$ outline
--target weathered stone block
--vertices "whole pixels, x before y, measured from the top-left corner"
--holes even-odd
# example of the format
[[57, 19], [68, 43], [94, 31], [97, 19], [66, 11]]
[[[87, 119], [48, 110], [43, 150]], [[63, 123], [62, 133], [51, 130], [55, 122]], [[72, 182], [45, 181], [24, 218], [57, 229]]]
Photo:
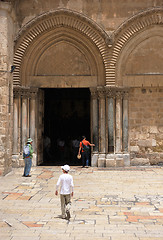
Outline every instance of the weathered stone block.
[[140, 149], [139, 146], [130, 146], [130, 151], [133, 152], [139, 152]]
[[156, 140], [154, 139], [150, 139], [148, 140], [139, 140], [138, 142], [138, 146], [143, 147], [149, 147], [156, 146]]
[[157, 134], [158, 133], [158, 129], [157, 126], [151, 126], [150, 129], [150, 133], [154, 133]]
[[116, 165], [116, 160], [114, 159], [106, 159], [106, 167], [115, 167]]
[[98, 167], [105, 167], [106, 165], [106, 159], [104, 158], [99, 158], [98, 161]]
[[160, 126], [159, 128], [158, 126], [159, 132], [163, 133], [163, 127]]
[[151, 166], [152, 165], [157, 165], [159, 162], [159, 158], [158, 157], [156, 158], [151, 158], [149, 161]]
[[116, 155], [114, 154], [106, 154], [106, 159], [109, 159], [107, 160], [112, 159], [110, 160], [115, 159]]
[[93, 167], [97, 167], [98, 163], [98, 154], [94, 153], [92, 154], [91, 163], [92, 168]]
[[149, 159], [147, 158], [136, 158], [131, 160], [131, 165], [134, 166], [143, 165], [141, 166], [146, 165], [150, 165]]
[[130, 166], [130, 154], [123, 154], [124, 166]]
[[163, 160], [163, 153], [160, 153], [160, 159]]
[[116, 158], [116, 166], [119, 167], [124, 167], [124, 159], [122, 158]]

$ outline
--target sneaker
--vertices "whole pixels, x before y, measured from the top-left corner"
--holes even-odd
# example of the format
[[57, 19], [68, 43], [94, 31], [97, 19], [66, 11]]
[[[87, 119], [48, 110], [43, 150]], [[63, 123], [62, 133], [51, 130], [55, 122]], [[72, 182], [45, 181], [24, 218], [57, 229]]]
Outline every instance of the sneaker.
[[67, 215], [66, 219], [68, 220], [72, 217], [70, 215], [70, 211], [68, 210], [66, 210], [66, 215]]

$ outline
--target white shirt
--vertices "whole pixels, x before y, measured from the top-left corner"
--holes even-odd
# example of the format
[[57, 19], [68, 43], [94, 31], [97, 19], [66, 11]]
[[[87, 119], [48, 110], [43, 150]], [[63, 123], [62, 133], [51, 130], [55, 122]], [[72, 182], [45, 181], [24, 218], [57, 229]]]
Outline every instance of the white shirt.
[[60, 194], [66, 195], [67, 194], [71, 194], [72, 191], [73, 193], [73, 188], [74, 186], [73, 181], [73, 177], [70, 175], [66, 173], [65, 173], [61, 175], [60, 176], [57, 182], [56, 187], [57, 192], [60, 185]]

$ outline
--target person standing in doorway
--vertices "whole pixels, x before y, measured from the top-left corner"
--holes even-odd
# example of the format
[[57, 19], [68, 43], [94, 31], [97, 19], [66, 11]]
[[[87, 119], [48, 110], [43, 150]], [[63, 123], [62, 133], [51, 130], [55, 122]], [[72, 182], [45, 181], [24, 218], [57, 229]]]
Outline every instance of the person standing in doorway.
[[78, 138], [74, 138], [72, 141], [72, 146], [73, 160], [73, 164], [77, 165], [79, 160], [78, 160], [77, 156], [79, 148], [79, 146], [80, 142]]
[[26, 177], [31, 177], [31, 175], [29, 175], [32, 165], [33, 152], [33, 148], [32, 146], [33, 140], [30, 138], [29, 137], [25, 146], [24, 145], [23, 153], [23, 157], [25, 165], [24, 169], [24, 173], [23, 176]]
[[61, 167], [63, 172], [63, 173], [59, 178], [56, 185], [56, 190], [55, 195], [58, 195], [58, 190], [60, 186], [60, 194], [61, 206], [62, 218], [65, 219], [69, 220], [71, 216], [70, 215], [71, 199], [71, 195], [73, 198], [73, 190], [74, 186], [73, 182], [73, 178], [69, 173], [70, 169], [69, 165], [65, 165]]
[[47, 165], [51, 162], [52, 158], [51, 153], [50, 149], [51, 151], [51, 142], [50, 138], [46, 135], [45, 135], [43, 143], [44, 145], [44, 152], [45, 160], [47, 161]]
[[90, 146], [95, 146], [95, 144], [91, 144], [88, 140], [87, 142], [85, 135], [84, 137], [83, 135], [82, 140], [80, 143], [78, 155], [80, 155], [81, 152], [82, 160], [82, 167], [89, 167], [89, 160], [90, 150]]

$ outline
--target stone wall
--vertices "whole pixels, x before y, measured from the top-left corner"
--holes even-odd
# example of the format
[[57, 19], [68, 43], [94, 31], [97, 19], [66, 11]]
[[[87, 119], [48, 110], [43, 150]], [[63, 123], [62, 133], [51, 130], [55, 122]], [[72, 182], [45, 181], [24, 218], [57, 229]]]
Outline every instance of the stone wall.
[[131, 165], [150, 165], [163, 163], [163, 88], [136, 88], [130, 90], [129, 107], [129, 119], [130, 131], [129, 135], [130, 139], [131, 163]]
[[0, 33], [0, 120], [1, 118], [0, 127], [0, 175], [6, 174], [7, 172], [11, 171], [11, 165], [12, 145], [12, 141], [13, 123], [12, 125], [13, 119], [13, 90], [12, 77], [12, 73], [10, 73], [13, 57], [13, 28], [14, 30], [13, 24], [13, 20], [12, 9], [10, 4], [0, 2], [0, 20], [1, 24]]
[[[7, 0], [4, 2], [0, 2], [0, 20], [1, 24], [0, 35], [0, 132], [0, 175], [5, 174], [11, 170], [11, 166], [20, 166], [16, 161], [12, 163], [11, 157], [12, 153], [16, 155], [20, 154], [22, 147], [23, 141], [26, 137], [27, 132], [33, 135], [36, 130], [34, 124], [30, 129], [28, 122], [25, 127], [25, 133], [21, 139], [17, 133], [17, 129], [22, 128], [23, 118], [20, 111], [14, 111], [20, 125], [15, 125], [14, 133], [17, 137], [13, 139], [13, 78], [10, 69], [13, 62], [13, 49], [15, 46], [16, 63], [20, 63], [16, 69], [17, 72], [23, 73], [22, 78], [18, 79], [16, 83], [26, 83], [26, 77], [37, 77], [34, 72], [33, 63], [36, 59], [35, 55], [32, 56], [33, 52], [40, 51], [50, 35], [45, 27], [53, 30], [73, 25], [71, 38], [78, 43], [86, 44], [90, 52], [90, 56], [94, 55], [98, 66], [100, 66], [98, 71], [92, 71], [93, 76], [99, 71], [98, 84], [90, 85], [93, 81], [84, 80], [88, 85], [83, 87], [103, 87], [108, 84], [107, 76], [114, 87], [130, 87], [129, 96], [129, 148], [125, 157], [129, 166], [129, 157], [128, 153], [131, 153], [131, 165], [148, 165], [163, 163], [163, 102], [162, 67], [162, 47], [162, 18], [160, 13], [153, 17], [155, 21], [151, 23], [153, 15], [148, 21], [149, 26], [144, 24], [145, 31], [138, 22], [131, 32], [127, 32], [127, 27], [123, 28], [121, 24], [130, 19], [141, 11], [156, 7], [163, 7], [163, 0], [134, 0], [123, 1], [115, 0], [103, 0], [99, 1], [95, 0], [16, 0], [12, 1]], [[64, 49], [64, 55], [69, 56], [68, 59], [73, 58], [72, 54], [78, 55], [77, 62], [82, 59], [82, 67], [79, 75], [91, 75], [89, 69], [86, 69], [89, 65], [85, 59], [86, 49], [81, 56], [80, 45], [77, 50], [63, 43], [47, 50], [46, 54], [39, 55], [38, 74], [44, 76], [51, 74], [52, 78], [63, 74], [63, 68], [57, 69], [58, 73], [54, 72], [54, 65], [47, 65], [49, 60], [50, 55], [54, 64], [55, 58], [57, 52], [57, 65], [59, 60], [63, 63], [62, 55], [60, 50]], [[100, 118], [98, 127], [100, 134], [99, 152], [101, 152], [101, 161], [104, 161], [107, 153], [106, 135], [106, 126], [105, 117], [106, 115], [105, 96], [101, 90], [99, 99], [94, 100], [94, 110], [99, 105], [99, 114]], [[115, 126], [117, 131], [113, 133], [120, 138], [116, 142], [116, 146], [120, 146], [122, 142], [122, 119], [122, 110], [125, 105], [121, 98], [121, 93], [119, 98], [115, 103], [116, 121], [120, 124]], [[24, 103], [29, 106], [29, 101], [33, 109], [30, 107], [28, 111], [34, 110], [34, 99], [28, 98], [23, 98], [21, 94], [16, 101], [23, 104], [17, 104], [20, 109]], [[71, 10], [68, 15], [64, 15], [62, 10], [56, 24], [52, 24], [58, 9], [64, 9]], [[79, 25], [77, 14], [72, 21], [65, 20], [72, 12], [79, 12], [83, 17]], [[65, 74], [67, 80], [67, 73], [71, 76], [72, 68], [80, 65], [72, 63], [72, 67], [64, 67]], [[47, 21], [47, 26], [43, 22], [50, 12], [54, 13], [52, 20]], [[87, 36], [87, 22], [93, 29], [93, 35], [89, 36], [89, 30]], [[31, 116], [29, 122], [36, 121], [35, 116], [29, 113], [28, 117]], [[30, 24], [26, 23], [36, 23], [31, 32], [28, 28]], [[27, 37], [23, 41], [20, 37], [22, 33], [22, 39], [25, 32], [29, 33]], [[117, 166], [122, 166], [122, 158], [120, 155]], [[42, 85], [39, 84], [33, 87], [43, 88], [48, 86]], [[113, 38], [109, 47], [110, 36], [114, 31]], [[123, 30], [127, 36], [124, 45]], [[25, 50], [31, 42], [31, 48], [26, 52]], [[118, 150], [116, 147], [116, 153], [121, 153], [121, 146]], [[103, 61], [105, 63], [106, 77], [104, 72]], [[139, 30], [139, 35], [134, 34], [137, 30], [137, 26]], [[44, 66], [46, 64], [48, 70], [46, 73]], [[16, 20], [15, 17], [12, 11], [16, 11]], [[44, 13], [43, 18], [38, 16]], [[20, 50], [15, 44], [20, 45]], [[24, 113], [27, 108], [22, 108]], [[33, 78], [35, 84], [37, 78]], [[110, 161], [110, 155], [106, 158]], [[26, 64], [30, 58], [29, 65]], [[25, 56], [24, 64], [22, 59]], [[20, 144], [17, 145], [17, 138]], [[89, 58], [91, 63], [93, 58]], [[56, 87], [56, 85], [51, 85], [51, 87]], [[14, 5], [10, 5], [11, 1]], [[47, 37], [44, 35], [46, 31]], [[40, 39], [37, 34], [40, 34]], [[14, 141], [14, 148], [12, 145]]]
[[132, 0], [113, 0], [115, 1], [109, 0], [54, 0], [36, 0], [24, 0], [22, 1], [16, 1], [15, 0], [16, 4], [15, 8], [17, 12], [16, 13], [18, 21], [18, 26], [21, 27], [29, 21], [35, 17], [45, 12], [52, 11], [63, 8], [79, 12], [87, 16], [98, 24], [107, 32], [113, 31], [123, 22], [137, 13], [146, 9], [158, 6], [160, 7], [163, 6], [162, 0], [134, 0], [134, 4]]

